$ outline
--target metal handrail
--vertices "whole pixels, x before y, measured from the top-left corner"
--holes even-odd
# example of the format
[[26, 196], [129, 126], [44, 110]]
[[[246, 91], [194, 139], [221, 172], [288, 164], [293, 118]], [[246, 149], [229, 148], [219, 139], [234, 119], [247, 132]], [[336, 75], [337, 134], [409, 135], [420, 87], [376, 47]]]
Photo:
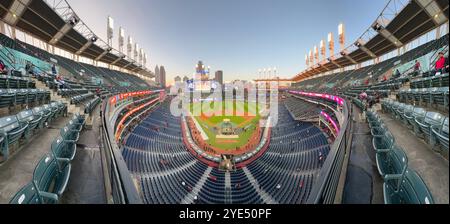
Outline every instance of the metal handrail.
[[[102, 161], [104, 170], [106, 195], [109, 203], [118, 204], [142, 204], [143, 202], [139, 194], [134, 181], [125, 161], [123, 157], [118, 143], [115, 137], [115, 125], [118, 118], [117, 115], [125, 109], [127, 105], [142, 101], [142, 99], [130, 101], [122, 106], [115, 108], [113, 113], [110, 113], [111, 106], [110, 104], [110, 100], [103, 101], [102, 110], [101, 109], [102, 117], [101, 116], [102, 126], [101, 132], [102, 140], [102, 145], [101, 149], [102, 155]], [[151, 94], [160, 93], [155, 91]], [[110, 120], [112, 116], [113, 120]]]
[[351, 112], [347, 101], [345, 101], [342, 107], [342, 111], [344, 119], [341, 124], [341, 131], [336, 139], [326, 160], [318, 176], [318, 178], [313, 186], [310, 196], [307, 201], [308, 204], [333, 204], [337, 196], [337, 191], [339, 187], [339, 183], [342, 175], [346, 175], [342, 173], [345, 162], [345, 157], [347, 154], [347, 148], [351, 145], [350, 139], [352, 132]]
[[135, 186], [130, 173], [122, 156], [120, 150], [114, 137], [114, 130], [109, 121], [107, 114], [110, 105], [107, 99], [102, 106], [102, 126], [103, 146], [102, 151], [104, 154], [106, 160], [106, 164], [107, 171], [103, 171], [108, 175], [110, 183], [104, 183], [106, 184], [110, 184], [110, 192], [107, 192], [107, 196], [113, 204], [142, 204], [142, 201]]

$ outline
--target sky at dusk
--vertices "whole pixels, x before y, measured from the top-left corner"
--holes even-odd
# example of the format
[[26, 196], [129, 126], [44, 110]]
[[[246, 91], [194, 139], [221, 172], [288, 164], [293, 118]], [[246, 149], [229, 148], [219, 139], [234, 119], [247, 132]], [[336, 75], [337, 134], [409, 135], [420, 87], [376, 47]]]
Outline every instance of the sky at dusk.
[[[347, 46], [352, 43], [372, 24], [389, 0], [196, 0], [67, 0], [85, 23], [102, 39], [106, 39], [106, 19], [109, 14], [113, 18], [115, 25], [115, 35], [117, 39], [119, 26], [124, 27], [126, 36], [131, 35], [149, 56], [148, 68], [153, 71], [156, 65], [165, 65], [168, 82], [172, 81], [175, 76], [193, 76], [196, 62], [200, 60], [211, 67], [212, 72], [223, 69], [225, 81], [240, 79], [252, 80], [258, 77], [258, 69], [277, 67], [280, 78], [290, 78], [305, 69], [305, 54], [322, 40], [326, 40], [327, 34], [332, 31], [337, 38], [337, 26], [341, 21], [346, 25]], [[113, 47], [117, 48], [118, 42], [115, 38]]]

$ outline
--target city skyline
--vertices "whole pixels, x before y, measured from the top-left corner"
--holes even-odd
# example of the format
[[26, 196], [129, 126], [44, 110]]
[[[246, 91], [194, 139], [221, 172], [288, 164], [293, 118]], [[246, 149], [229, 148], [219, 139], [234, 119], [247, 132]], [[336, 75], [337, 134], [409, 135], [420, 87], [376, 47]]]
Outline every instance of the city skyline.
[[[276, 1], [272, 0], [250, 1], [241, 1], [233, 0], [224, 2], [200, 0], [189, 1], [171, 0], [153, 0], [149, 1], [139, 0], [128, 1], [106, 0], [90, 1], [84, 0], [68, 1], [90, 28], [101, 37], [106, 37], [106, 16], [113, 16], [116, 26], [115, 33], [118, 33], [118, 26], [124, 27], [126, 36], [130, 35], [145, 51], [149, 56], [148, 68], [152, 70], [157, 65], [163, 65], [167, 70], [167, 81], [173, 80], [175, 76], [193, 76], [194, 64], [199, 60], [207, 61], [213, 71], [221, 70], [225, 72], [224, 81], [230, 81], [244, 77], [248, 80], [258, 78], [258, 70], [277, 67], [280, 78], [291, 78], [305, 69], [304, 55], [326, 37], [329, 32], [334, 32], [336, 41], [338, 24], [342, 22], [346, 25], [347, 46], [354, 42], [375, 20], [389, 0], [377, 1], [364, 0], [364, 4], [352, 4], [353, 0], [331, 1]], [[125, 7], [132, 17], [122, 14]], [[351, 7], [354, 13], [350, 14], [345, 9]], [[85, 9], [86, 4], [90, 5], [89, 11]], [[327, 12], [322, 14], [313, 14], [320, 11]], [[146, 21], [143, 27], [139, 21]], [[112, 46], [117, 47], [116, 40]], [[308, 30], [307, 36], [303, 30]]]

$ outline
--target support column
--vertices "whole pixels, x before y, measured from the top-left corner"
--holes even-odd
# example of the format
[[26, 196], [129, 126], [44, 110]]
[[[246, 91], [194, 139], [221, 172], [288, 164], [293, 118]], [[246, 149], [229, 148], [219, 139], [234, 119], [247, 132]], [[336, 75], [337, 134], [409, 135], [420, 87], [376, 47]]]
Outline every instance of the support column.
[[1, 33], [6, 35], [5, 28], [5, 23], [4, 22], [0, 20], [0, 33]]
[[450, 33], [449, 32], [449, 22], [447, 19], [446, 26], [446, 34]]
[[10, 29], [11, 27], [11, 37], [14, 41], [16, 38], [16, 29], [15, 28], [11, 26]]
[[440, 30], [441, 26], [438, 26], [436, 29], [436, 40], [438, 40], [441, 36], [441, 28]]
[[47, 52], [51, 53], [50, 45], [47, 43], [45, 43], [45, 48], [47, 51]]

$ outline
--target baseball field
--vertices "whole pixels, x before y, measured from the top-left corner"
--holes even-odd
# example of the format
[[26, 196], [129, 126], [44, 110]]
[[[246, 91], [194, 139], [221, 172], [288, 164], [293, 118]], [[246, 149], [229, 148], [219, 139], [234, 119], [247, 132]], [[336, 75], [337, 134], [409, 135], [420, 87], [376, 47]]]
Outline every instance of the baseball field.
[[[190, 105], [191, 114], [198, 115], [194, 117], [201, 127], [203, 131], [208, 137], [207, 143], [214, 148], [227, 151], [232, 151], [245, 146], [251, 139], [259, 124], [260, 116], [258, 111], [259, 107], [254, 103], [230, 101], [225, 101], [221, 103], [216, 102], [207, 106], [201, 103], [194, 103]], [[232, 126], [232, 134], [226, 135], [222, 133], [223, 127], [225, 123]]]

